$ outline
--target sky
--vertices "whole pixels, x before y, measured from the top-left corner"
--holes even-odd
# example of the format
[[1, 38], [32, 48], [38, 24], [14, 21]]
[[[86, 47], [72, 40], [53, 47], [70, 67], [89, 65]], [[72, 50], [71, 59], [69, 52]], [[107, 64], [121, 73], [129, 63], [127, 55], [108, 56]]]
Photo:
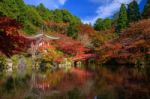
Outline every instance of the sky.
[[[91, 23], [93, 24], [96, 20], [98, 18], [111, 18], [117, 11], [118, 13], [121, 3], [129, 4], [132, 0], [24, 0], [25, 3], [32, 5], [39, 5], [37, 4], [43, 3], [47, 8], [51, 10], [58, 9], [66, 9], [70, 11], [71, 13], [75, 15], [81, 19], [83, 23]], [[142, 10], [146, 1], [147, 0], [136, 0], [138, 3], [140, 7], [140, 10]]]

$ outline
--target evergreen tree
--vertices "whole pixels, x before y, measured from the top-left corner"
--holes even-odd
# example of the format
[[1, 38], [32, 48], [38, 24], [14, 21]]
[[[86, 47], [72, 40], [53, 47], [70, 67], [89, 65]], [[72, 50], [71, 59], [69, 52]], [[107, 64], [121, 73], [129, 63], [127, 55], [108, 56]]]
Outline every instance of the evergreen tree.
[[144, 8], [144, 10], [142, 14], [142, 17], [145, 18], [150, 18], [150, 0], [147, 0], [147, 2]]
[[121, 30], [127, 27], [128, 23], [127, 12], [125, 4], [122, 4], [120, 9], [119, 16], [117, 24], [117, 32], [121, 32]]
[[135, 0], [131, 2], [128, 6], [128, 18], [129, 22], [131, 22], [138, 21], [141, 17], [139, 9], [139, 7], [136, 1]]
[[112, 18], [112, 24], [115, 28], [116, 27], [118, 22], [119, 16], [119, 12], [121, 11], [119, 11], [115, 13]]
[[112, 27], [112, 20], [108, 18], [104, 19], [100, 18], [98, 18], [95, 23], [94, 25], [94, 29], [98, 31], [104, 30], [108, 29]]
[[102, 18], [98, 18], [95, 23], [94, 25], [94, 29], [98, 31], [104, 30], [103, 19]]

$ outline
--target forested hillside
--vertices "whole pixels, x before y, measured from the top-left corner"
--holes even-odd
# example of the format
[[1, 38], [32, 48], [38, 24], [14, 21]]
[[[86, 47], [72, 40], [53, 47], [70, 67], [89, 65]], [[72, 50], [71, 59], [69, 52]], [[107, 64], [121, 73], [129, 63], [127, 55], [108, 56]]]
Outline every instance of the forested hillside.
[[[149, 21], [141, 21], [143, 19], [145, 18], [149, 18], [149, 0], [145, 6], [144, 10], [142, 13], [139, 11], [139, 7], [136, 1], [131, 2], [127, 7], [125, 4], [121, 4], [120, 11], [116, 13], [114, 18], [110, 19], [110, 18], [103, 19], [99, 18], [97, 20], [93, 26], [87, 24], [83, 24], [79, 18], [71, 14], [71, 13], [64, 9], [60, 10], [61, 9], [51, 10], [47, 9], [43, 4], [39, 4], [38, 6], [29, 5], [25, 4], [23, 0], [1, 0], [0, 3], [0, 15], [2, 16], [1, 21], [1, 28], [2, 32], [4, 32], [6, 38], [7, 36], [7, 31], [9, 31], [9, 33], [13, 35], [13, 32], [16, 31], [20, 34], [22, 35], [26, 35], [28, 34], [32, 35], [37, 34], [44, 26], [44, 29], [47, 34], [58, 35], [60, 34], [66, 36], [65, 39], [68, 35], [71, 39], [75, 39], [75, 41], [80, 42], [84, 47], [90, 49], [94, 54], [101, 53], [101, 49], [105, 49], [104, 50], [108, 49], [107, 47], [111, 47], [111, 44], [108, 43], [111, 42], [114, 47], [116, 46], [120, 46], [120, 50], [122, 49], [125, 51], [118, 52], [115, 48], [115, 54], [113, 55], [106, 51], [107, 57], [110, 59], [111, 56], [116, 56], [117, 58], [118, 53], [123, 53], [123, 55], [119, 54], [120, 56], [124, 57], [131, 54], [127, 51], [125, 43], [126, 45], [129, 41], [131, 45], [132, 44], [135, 44], [134, 43], [136, 39], [132, 38], [133, 33], [135, 35], [141, 36], [140, 35], [145, 37], [145, 34], [142, 34], [138, 35], [139, 32], [145, 31], [145, 30], [149, 23]], [[149, 53], [149, 47], [142, 49], [144, 50], [143, 54], [145, 53], [146, 55], [145, 50]], [[106, 57], [103, 59], [104, 56], [99, 56], [100, 60], [102, 60], [106, 61]], [[17, 20], [14, 22], [17, 22], [16, 26], [13, 24], [11, 20]], [[11, 30], [8, 28], [13, 28], [11, 27], [14, 26], [16, 30]], [[14, 25], [4, 25], [7, 21], [9, 23], [7, 24], [12, 24]], [[134, 56], [134, 63], [140, 58], [136, 59]], [[138, 38], [138, 42], [142, 40], [142, 38]], [[149, 32], [145, 32], [147, 33], [147, 38], [149, 36]], [[140, 27], [139, 25], [143, 26], [141, 24], [145, 25], [144, 27]], [[131, 36], [131, 40], [127, 40]], [[1, 45], [10, 45], [8, 44], [4, 44], [4, 43]], [[67, 41], [73, 43], [74, 41]], [[116, 45], [115, 41], [119, 43]], [[127, 34], [129, 35], [127, 36], [123, 36]], [[0, 48], [3, 49], [8, 49], [6, 48]], [[20, 26], [20, 28], [15, 27]], [[21, 29], [19, 31], [16, 29]], [[5, 18], [5, 17], [9, 17], [10, 18]], [[102, 50], [103, 54], [105, 53]], [[132, 31], [132, 33], [128, 32]], [[135, 49], [136, 51], [139, 49]], [[106, 46], [104, 45], [109, 44]], [[17, 47], [15, 46], [16, 47], [11, 47], [13, 48]], [[132, 50], [131, 53], [133, 54]], [[144, 55], [145, 56], [140, 56], [142, 57], [146, 56]], [[70, 47], [72, 46], [67, 46]]]
[[5, 16], [10, 17], [17, 20], [18, 21], [22, 24], [24, 25], [24, 26], [23, 30], [28, 34], [34, 34], [43, 26], [41, 25], [45, 25], [45, 22], [49, 21], [54, 22], [62, 22], [70, 24], [80, 24], [81, 22], [81, 20], [77, 17], [71, 14], [71, 13], [64, 9], [60, 10], [56, 9], [57, 10], [50, 10], [46, 8], [43, 4], [41, 4], [37, 6], [30, 5], [26, 5], [23, 1], [24, 0], [1, 0], [0, 3], [0, 14], [1, 16]]

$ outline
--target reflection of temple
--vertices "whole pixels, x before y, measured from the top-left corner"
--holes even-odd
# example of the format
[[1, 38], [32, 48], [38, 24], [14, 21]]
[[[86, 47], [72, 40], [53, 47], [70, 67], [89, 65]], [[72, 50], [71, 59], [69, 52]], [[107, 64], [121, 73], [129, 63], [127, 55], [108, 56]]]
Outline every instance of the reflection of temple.
[[45, 76], [46, 75], [41, 75], [34, 73], [32, 74], [31, 83], [31, 87], [37, 89], [43, 90], [43, 91], [48, 89], [50, 86], [48, 81]]
[[[30, 37], [28, 38], [32, 40], [31, 47], [32, 60], [33, 64], [33, 68], [36, 69], [37, 67], [38, 62], [36, 61], [38, 54], [38, 53], [42, 51], [47, 52], [47, 49], [52, 47], [50, 43], [50, 40], [56, 40], [60, 38], [56, 37], [49, 36], [43, 33], [43, 30], [42, 33], [35, 36]], [[34, 89], [39, 91], [38, 94], [39, 97], [41, 93], [40, 90], [43, 91], [44, 91], [49, 88], [49, 84], [47, 79], [43, 76], [37, 75], [35, 71], [34, 70], [31, 78], [31, 87], [32, 91]]]

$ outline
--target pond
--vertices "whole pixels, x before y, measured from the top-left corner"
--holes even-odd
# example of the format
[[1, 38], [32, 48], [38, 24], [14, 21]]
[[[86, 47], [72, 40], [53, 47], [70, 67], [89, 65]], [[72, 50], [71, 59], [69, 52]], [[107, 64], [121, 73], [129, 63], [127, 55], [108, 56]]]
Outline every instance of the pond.
[[62, 71], [64, 70], [50, 71], [42, 72], [38, 70], [29, 70], [18, 72], [20, 71], [14, 71], [10, 74], [9, 72], [9, 74], [5, 72], [1, 74], [0, 81], [0, 99], [150, 99], [150, 86], [149, 79], [146, 75], [145, 72], [141, 72], [144, 70], [134, 69], [136, 68], [130, 68], [130, 69], [125, 66], [121, 66], [119, 69], [115, 70], [111, 70], [109, 69], [105, 66], [97, 66], [96, 68], [92, 69], [86, 69], [72, 68], [70, 71], [66, 72]]

